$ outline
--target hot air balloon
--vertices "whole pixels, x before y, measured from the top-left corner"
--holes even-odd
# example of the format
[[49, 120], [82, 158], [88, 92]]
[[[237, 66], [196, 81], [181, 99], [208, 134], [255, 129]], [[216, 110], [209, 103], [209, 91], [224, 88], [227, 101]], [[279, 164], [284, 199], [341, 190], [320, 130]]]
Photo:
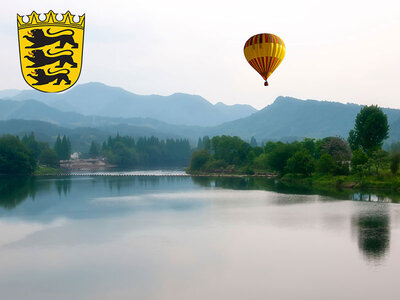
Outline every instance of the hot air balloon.
[[264, 85], [268, 86], [267, 78], [272, 74], [282, 61], [285, 55], [286, 49], [283, 40], [274, 34], [262, 33], [253, 36], [246, 41], [244, 48], [244, 54], [247, 60], [252, 67], [262, 76], [265, 81]]

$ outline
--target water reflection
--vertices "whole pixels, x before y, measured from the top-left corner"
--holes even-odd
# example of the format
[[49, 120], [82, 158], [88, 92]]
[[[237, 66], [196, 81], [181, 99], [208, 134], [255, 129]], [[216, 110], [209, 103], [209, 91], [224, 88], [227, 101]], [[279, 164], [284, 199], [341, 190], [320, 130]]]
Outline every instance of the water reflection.
[[353, 193], [352, 200], [357, 201], [377, 202], [383, 202], [381, 203], [387, 202], [385, 203], [396, 202], [386, 195], [369, 193], [359, 192]]
[[[36, 299], [78, 299], [85, 295], [85, 299], [129, 299], [133, 295], [138, 299], [248, 299], [250, 289], [254, 299], [262, 297], [270, 299], [325, 299], [327, 294], [332, 299], [393, 299], [400, 268], [400, 253], [400, 206], [387, 203], [394, 200], [389, 194], [345, 191], [317, 190], [307, 187], [294, 187], [261, 178], [151, 177], [147, 176], [127, 177], [70, 177], [22, 178], [0, 179], [0, 287], [4, 299], [25, 299], [28, 292]], [[164, 286], [157, 295], [153, 295], [154, 287]], [[50, 285], [53, 293], [42, 294]], [[26, 291], [21, 289], [21, 282], [27, 283]], [[34, 269], [36, 276], [28, 277]]]
[[[67, 177], [46, 178], [24, 177], [0, 177], [0, 206], [8, 209], [12, 209], [16, 207], [28, 198], [35, 199], [36, 193], [50, 190], [53, 186], [60, 197], [65, 196], [71, 193], [72, 183], [72, 179], [76, 182], [90, 180], [92, 184], [91, 188], [105, 190], [120, 192], [133, 191], [131, 187], [135, 187], [135, 190], [180, 189], [184, 186], [213, 188], [217, 188], [239, 190], [260, 190], [271, 191], [283, 194], [292, 194], [329, 196], [337, 200], [344, 200], [393, 203], [400, 202], [400, 195], [388, 192], [381, 192], [377, 193], [335, 189], [333, 188], [318, 189], [305, 185], [293, 185], [285, 184], [274, 179], [247, 177], [240, 178], [218, 177], [171, 177], [149, 176], [142, 176], [120, 177], [116, 176], [106, 177], [97, 177], [95, 180], [90, 177]], [[81, 191], [85, 193], [89, 191]]]
[[376, 210], [364, 212], [361, 212], [352, 218], [352, 224], [357, 234], [358, 246], [368, 260], [379, 262], [383, 259], [388, 252], [390, 244], [390, 215], [387, 207], [385, 206]]
[[272, 191], [285, 194], [319, 195], [326, 196], [341, 200], [367, 201], [374, 202], [389, 202], [396, 203], [400, 202], [400, 195], [397, 193], [382, 191], [377, 192], [359, 191], [354, 192], [353, 190], [347, 189], [342, 189], [327, 187], [314, 187], [311, 185], [303, 185], [283, 183], [275, 179], [251, 177], [236, 178], [222, 177], [192, 177], [193, 182], [203, 187], [216, 187], [228, 189], [243, 190], [261, 190]]
[[54, 181], [55, 183], [56, 189], [60, 197], [62, 195], [67, 196], [67, 194], [69, 194], [71, 190], [71, 178], [67, 177]]
[[35, 180], [33, 177], [14, 177], [10, 178], [0, 177], [0, 206], [6, 209], [10, 210], [15, 208], [29, 197], [33, 199], [35, 198], [35, 193], [36, 189]]

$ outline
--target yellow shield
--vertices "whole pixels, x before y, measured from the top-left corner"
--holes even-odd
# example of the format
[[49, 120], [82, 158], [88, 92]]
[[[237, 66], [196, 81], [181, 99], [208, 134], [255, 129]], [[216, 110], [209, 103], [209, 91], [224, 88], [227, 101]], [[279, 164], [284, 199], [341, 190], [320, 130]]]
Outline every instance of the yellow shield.
[[[19, 47], [21, 71], [26, 82], [32, 87], [43, 92], [61, 92], [73, 86], [78, 80], [81, 70], [82, 65], [85, 15], [79, 16], [79, 21], [75, 22], [74, 17], [69, 11], [62, 15], [62, 19], [57, 20], [56, 15], [53, 11], [49, 11], [45, 16], [45, 20], [40, 20], [39, 15], [33, 11], [31, 15], [24, 17], [17, 14]], [[29, 17], [29, 21], [24, 19]]]

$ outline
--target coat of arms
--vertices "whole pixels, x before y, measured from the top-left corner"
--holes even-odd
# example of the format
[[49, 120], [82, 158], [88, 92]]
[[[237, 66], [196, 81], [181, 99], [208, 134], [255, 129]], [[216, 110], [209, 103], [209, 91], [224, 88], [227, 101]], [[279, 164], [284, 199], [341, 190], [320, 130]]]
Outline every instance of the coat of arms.
[[25, 17], [17, 15], [19, 47], [21, 69], [25, 81], [32, 87], [43, 92], [61, 92], [71, 87], [78, 80], [81, 70], [82, 64], [84, 32], [85, 15], [79, 16], [77, 22], [74, 21], [74, 16], [69, 12], [62, 14], [62, 18], [58, 18], [52, 10], [45, 14], [45, 19], [41, 20], [36, 12], [32, 12], [31, 15]]

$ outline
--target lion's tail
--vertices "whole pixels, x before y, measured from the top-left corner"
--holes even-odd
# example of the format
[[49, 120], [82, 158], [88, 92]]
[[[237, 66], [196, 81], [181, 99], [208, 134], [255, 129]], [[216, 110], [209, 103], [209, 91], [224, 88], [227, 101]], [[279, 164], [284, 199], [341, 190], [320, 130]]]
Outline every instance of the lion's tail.
[[70, 70], [66, 69], [61, 69], [54, 72], [52, 72], [51, 73], [50, 68], [47, 70], [48, 74], [53, 74], [58, 73], [62, 71], [66, 71], [67, 72], [62, 74], [68, 75], [70, 72]]
[[47, 54], [50, 55], [55, 55], [59, 54], [63, 52], [69, 52], [71, 56], [74, 54], [73, 51], [69, 50], [62, 50], [58, 52], [52, 53], [51, 54], [50, 50], [51, 49], [47, 50]]
[[46, 30], [48, 31], [46, 31], [48, 35], [56, 35], [61, 33], [64, 32], [68, 31], [71, 32], [71, 36], [73, 36], [75, 32], [71, 29], [65, 29], [57, 32], [51, 33], [50, 34], [50, 29], [50, 28]]

